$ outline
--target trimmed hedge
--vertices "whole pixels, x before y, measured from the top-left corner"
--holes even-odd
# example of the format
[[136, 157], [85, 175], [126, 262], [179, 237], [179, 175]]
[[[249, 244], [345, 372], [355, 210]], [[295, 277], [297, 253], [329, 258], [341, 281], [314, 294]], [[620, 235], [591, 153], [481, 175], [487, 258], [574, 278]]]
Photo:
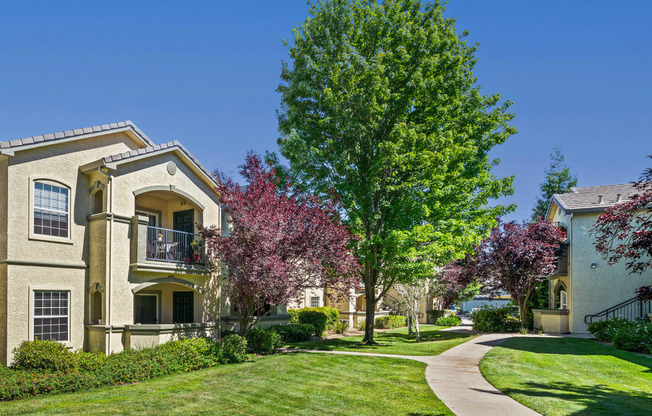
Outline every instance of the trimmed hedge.
[[299, 323], [312, 325], [314, 328], [314, 335], [320, 337], [322, 336], [326, 329], [328, 317], [324, 312], [315, 310], [310, 308], [306, 308], [299, 310], [298, 317]]
[[299, 315], [307, 311], [312, 311], [323, 312], [327, 316], [327, 320], [326, 324], [328, 328], [332, 328], [339, 320], [339, 312], [337, 309], [330, 307], [321, 307], [309, 308], [305, 308], [297, 309], [288, 309], [287, 311], [290, 316], [289, 324], [301, 323], [299, 319]]
[[511, 315], [513, 309], [509, 307], [500, 307], [484, 306], [480, 309], [471, 313], [470, 318], [473, 322], [473, 329], [477, 331], [486, 332], [519, 332], [521, 325], [520, 320], [516, 317]]
[[401, 315], [386, 315], [388, 316], [379, 317], [375, 319], [375, 327], [379, 329], [392, 329], [406, 326], [407, 321], [405, 316]]
[[451, 315], [447, 316], [442, 316], [436, 320], [436, 325], [443, 326], [457, 326], [461, 324], [461, 319], [455, 315]]
[[[62, 345], [54, 341], [40, 341], [24, 342], [15, 350], [16, 361], [13, 368], [0, 371], [0, 401], [4, 401], [51, 393], [74, 392], [104, 386], [137, 382], [164, 375], [192, 371], [217, 365], [221, 363], [232, 363], [243, 362], [246, 357], [246, 341], [238, 335], [231, 335], [224, 338], [221, 344], [210, 338], [195, 338], [172, 341], [155, 347], [138, 350], [128, 350], [100, 359], [98, 353], [71, 352], [52, 344]], [[71, 357], [77, 364], [70, 366]]]
[[314, 332], [314, 326], [307, 324], [291, 324], [287, 325], [276, 325], [272, 327], [280, 336], [283, 342], [299, 342], [309, 340]]
[[252, 353], [262, 355], [269, 355], [274, 354], [281, 345], [281, 336], [273, 329], [255, 328], [246, 333], [247, 350]]

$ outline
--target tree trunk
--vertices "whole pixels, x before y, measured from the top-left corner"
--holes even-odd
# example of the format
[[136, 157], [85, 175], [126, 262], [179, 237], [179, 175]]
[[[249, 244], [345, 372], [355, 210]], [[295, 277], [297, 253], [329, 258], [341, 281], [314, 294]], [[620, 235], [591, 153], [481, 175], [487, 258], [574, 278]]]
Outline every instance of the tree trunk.
[[408, 311], [407, 315], [408, 319], [408, 335], [412, 335], [413, 334], [412, 327], [412, 316], [410, 312]]
[[521, 323], [521, 331], [523, 332], [527, 332], [527, 299], [523, 300], [522, 298], [518, 303], [520, 319]]
[[362, 343], [372, 345], [370, 344], [375, 344], [374, 338], [374, 328], [375, 312], [377, 301], [375, 293], [375, 288], [373, 284], [368, 284], [366, 281], [370, 279], [365, 279], [365, 293], [366, 309], [365, 334]]
[[417, 341], [421, 341], [420, 332], [418, 315], [418, 311], [415, 311], [414, 314], [414, 319], [413, 319], [416, 331], [416, 337]]

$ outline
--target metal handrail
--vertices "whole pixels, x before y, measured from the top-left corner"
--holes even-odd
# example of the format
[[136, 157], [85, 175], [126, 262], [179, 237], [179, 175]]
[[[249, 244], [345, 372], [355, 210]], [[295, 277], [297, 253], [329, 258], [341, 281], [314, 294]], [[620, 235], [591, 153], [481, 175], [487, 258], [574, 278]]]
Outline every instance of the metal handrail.
[[205, 264], [205, 253], [203, 249], [203, 241], [198, 234], [191, 233], [151, 226], [147, 226], [147, 239], [146, 260], [176, 263], [193, 264]]
[[630, 320], [645, 318], [647, 314], [652, 313], [652, 301], [646, 300], [641, 302], [638, 297], [634, 297], [595, 314], [585, 316], [584, 321], [587, 325], [592, 323], [595, 318], [603, 318], [606, 320], [618, 318]]

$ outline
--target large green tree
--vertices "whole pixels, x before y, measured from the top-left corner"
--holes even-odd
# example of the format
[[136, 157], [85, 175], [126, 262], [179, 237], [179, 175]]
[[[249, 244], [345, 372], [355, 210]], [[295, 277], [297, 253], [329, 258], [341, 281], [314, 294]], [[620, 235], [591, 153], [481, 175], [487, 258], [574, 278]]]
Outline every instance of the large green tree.
[[278, 113], [281, 153], [290, 163], [288, 175], [309, 191], [324, 195], [332, 191], [341, 199], [350, 231], [359, 237], [355, 249], [362, 266], [361, 278], [364, 283], [367, 306], [364, 343], [373, 343], [374, 310], [378, 301], [398, 278], [404, 281], [409, 271], [416, 278], [430, 275], [433, 267], [461, 257], [483, 238], [495, 223], [495, 218], [509, 211], [512, 206], [488, 206], [488, 200], [512, 193], [512, 178], [495, 178], [490, 169], [499, 162], [489, 160], [487, 152], [516, 132], [508, 123], [513, 116], [507, 112], [510, 102], [500, 103], [499, 95], [481, 95], [473, 74], [476, 46], [469, 46], [455, 28], [455, 20], [443, 16], [444, 8], [440, 3], [424, 4], [417, 0], [359, 0], [323, 0], [311, 5], [309, 18], [294, 31], [294, 44], [289, 51], [291, 61], [282, 64], [281, 107]]
[[554, 194], [565, 193], [569, 192], [571, 187], [576, 186], [578, 181], [577, 176], [571, 173], [569, 168], [564, 163], [565, 157], [559, 148], [555, 147], [550, 155], [550, 164], [548, 168], [545, 172], [545, 180], [540, 186], [540, 195], [537, 199], [532, 212], [532, 221], [536, 221], [540, 217], [545, 217], [551, 198]]

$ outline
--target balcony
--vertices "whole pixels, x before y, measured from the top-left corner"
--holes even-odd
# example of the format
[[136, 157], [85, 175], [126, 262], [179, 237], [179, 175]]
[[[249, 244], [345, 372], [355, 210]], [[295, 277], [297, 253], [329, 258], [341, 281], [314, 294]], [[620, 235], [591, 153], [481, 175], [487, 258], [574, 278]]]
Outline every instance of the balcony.
[[168, 263], [178, 263], [198, 265], [205, 265], [205, 254], [203, 248], [203, 241], [199, 235], [185, 232], [156, 227], [147, 225], [147, 239], [146, 260], [151, 261], [160, 261]]
[[134, 271], [142, 272], [186, 274], [193, 275], [206, 275], [210, 273], [207, 264], [203, 241], [199, 235], [150, 225], [147, 217], [140, 215], [132, 216], [131, 257], [130, 268]]

